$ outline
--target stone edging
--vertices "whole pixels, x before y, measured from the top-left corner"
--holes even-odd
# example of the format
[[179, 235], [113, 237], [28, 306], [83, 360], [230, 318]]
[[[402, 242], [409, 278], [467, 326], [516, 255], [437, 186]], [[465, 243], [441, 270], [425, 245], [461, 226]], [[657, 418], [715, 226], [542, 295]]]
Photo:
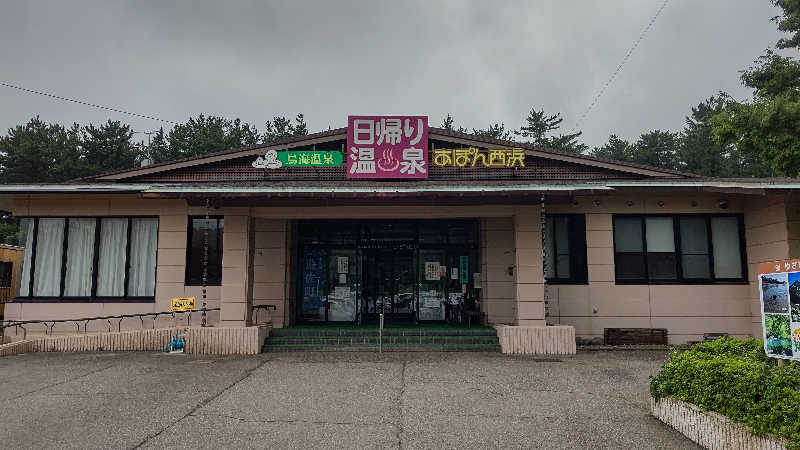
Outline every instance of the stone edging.
[[556, 326], [515, 326], [499, 325], [495, 326], [503, 354], [562, 355], [574, 355], [576, 351], [575, 329], [571, 326], [560, 325]]
[[695, 405], [668, 397], [657, 400], [651, 397], [651, 411], [654, 416], [666, 424], [672, 427], [694, 442], [707, 449], [748, 449], [785, 450], [786, 441], [781, 438], [769, 435], [757, 436], [751, 433], [745, 425], [735, 422], [720, 414], [709, 411], [705, 411]]
[[7, 356], [25, 353], [42, 352], [86, 352], [109, 351], [163, 351], [176, 331], [185, 336], [186, 342], [185, 353], [194, 354], [234, 355], [259, 354], [261, 347], [269, 332], [269, 326], [253, 326], [251, 327], [190, 327], [164, 328], [102, 333], [77, 334], [41, 337], [0, 345], [0, 356]]

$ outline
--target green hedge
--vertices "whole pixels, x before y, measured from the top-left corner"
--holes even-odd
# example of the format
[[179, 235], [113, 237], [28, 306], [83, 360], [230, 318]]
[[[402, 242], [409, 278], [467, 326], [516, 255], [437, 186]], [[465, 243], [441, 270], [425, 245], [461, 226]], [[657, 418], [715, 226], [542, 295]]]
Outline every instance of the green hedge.
[[800, 365], [792, 362], [781, 367], [765, 356], [761, 342], [755, 339], [743, 340], [722, 338], [712, 342], [699, 344], [686, 351], [673, 351], [659, 374], [651, 378], [650, 391], [654, 398], [671, 397], [694, 404], [706, 410], [715, 411], [746, 425], [756, 434], [769, 433], [789, 439], [791, 448], [800, 450]]

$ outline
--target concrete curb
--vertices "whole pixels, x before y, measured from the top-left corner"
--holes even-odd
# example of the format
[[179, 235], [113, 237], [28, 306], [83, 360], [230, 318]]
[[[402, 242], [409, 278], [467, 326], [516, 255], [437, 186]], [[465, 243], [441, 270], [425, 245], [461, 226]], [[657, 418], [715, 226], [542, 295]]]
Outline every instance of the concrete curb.
[[747, 449], [786, 450], [786, 441], [781, 438], [769, 435], [757, 436], [751, 433], [745, 425], [735, 422], [720, 414], [708, 411], [704, 411], [695, 405], [672, 398], [662, 398], [658, 400], [651, 398], [651, 413], [657, 418], [678, 431], [689, 439], [701, 446], [708, 449]]
[[41, 337], [0, 345], [0, 356], [7, 356], [25, 353], [42, 352], [86, 352], [109, 351], [163, 351], [170, 342], [174, 333], [184, 334], [186, 341], [185, 353], [194, 354], [233, 355], [248, 355], [260, 353], [261, 347], [269, 332], [269, 326], [253, 326], [249, 327], [183, 327], [103, 333], [76, 334], [52, 337]]
[[516, 326], [499, 325], [495, 326], [503, 354], [555, 355], [572, 355], [576, 354], [575, 328], [571, 326]]

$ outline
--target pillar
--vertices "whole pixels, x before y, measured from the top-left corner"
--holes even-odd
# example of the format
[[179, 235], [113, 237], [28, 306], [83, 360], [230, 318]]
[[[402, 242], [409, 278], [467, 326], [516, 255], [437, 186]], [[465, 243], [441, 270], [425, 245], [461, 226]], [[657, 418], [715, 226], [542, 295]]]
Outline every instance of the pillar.
[[225, 208], [223, 238], [222, 279], [220, 307], [220, 326], [247, 326], [251, 312], [252, 298], [252, 244], [251, 221], [249, 208]]
[[541, 224], [540, 210], [538, 206], [520, 207], [516, 209], [514, 219], [515, 271], [516, 296], [517, 306], [516, 325], [527, 326], [545, 326], [544, 278], [543, 273]]

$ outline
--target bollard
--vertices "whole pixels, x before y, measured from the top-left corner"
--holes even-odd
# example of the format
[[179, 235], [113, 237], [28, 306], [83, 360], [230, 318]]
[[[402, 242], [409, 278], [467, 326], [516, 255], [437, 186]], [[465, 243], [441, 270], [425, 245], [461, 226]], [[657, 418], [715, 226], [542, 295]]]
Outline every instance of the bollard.
[[382, 334], [384, 326], [384, 313], [380, 313], [379, 318], [379, 353], [382, 353]]

